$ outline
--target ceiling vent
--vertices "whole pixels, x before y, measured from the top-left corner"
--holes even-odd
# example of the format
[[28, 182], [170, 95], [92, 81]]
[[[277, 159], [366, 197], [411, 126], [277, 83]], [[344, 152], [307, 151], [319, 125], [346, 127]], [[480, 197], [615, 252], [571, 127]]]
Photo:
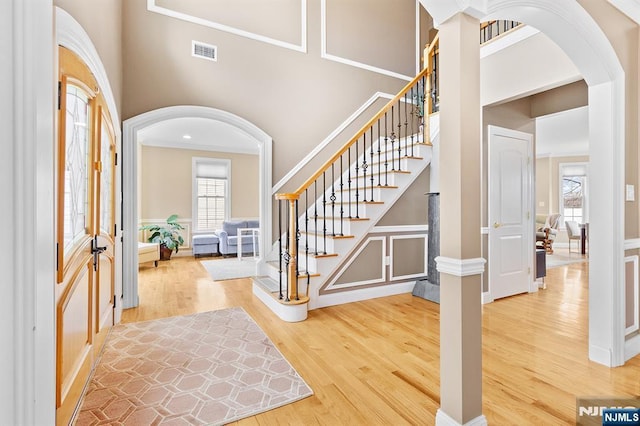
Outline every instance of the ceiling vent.
[[209, 60], [213, 61], [217, 61], [217, 46], [211, 45], [197, 41], [192, 41], [192, 56]]

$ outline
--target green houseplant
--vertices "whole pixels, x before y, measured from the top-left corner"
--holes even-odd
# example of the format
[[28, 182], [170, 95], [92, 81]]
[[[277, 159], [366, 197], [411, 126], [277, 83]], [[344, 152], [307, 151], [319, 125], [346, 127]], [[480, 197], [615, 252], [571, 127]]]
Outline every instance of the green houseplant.
[[140, 230], [149, 232], [148, 242], [156, 243], [160, 243], [160, 260], [169, 260], [173, 251], [178, 252], [179, 246], [183, 244], [184, 240], [178, 231], [185, 229], [184, 227], [177, 222], [177, 214], [173, 214], [167, 218], [166, 225], [149, 224], [141, 226]]

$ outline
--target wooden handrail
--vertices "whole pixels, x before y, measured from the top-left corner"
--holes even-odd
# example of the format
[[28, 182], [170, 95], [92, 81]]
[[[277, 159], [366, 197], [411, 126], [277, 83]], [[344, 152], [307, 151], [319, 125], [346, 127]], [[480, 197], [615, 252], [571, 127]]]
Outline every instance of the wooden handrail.
[[[394, 106], [398, 102], [402, 99], [404, 95], [424, 77], [430, 73], [430, 67], [426, 67], [392, 99], [370, 120], [345, 144], [330, 158], [309, 178], [293, 193], [285, 194], [276, 194], [276, 199], [290, 199], [291, 195], [295, 195], [296, 199], [308, 188], [326, 171], [352, 146], [357, 142], [362, 135], [366, 132]], [[439, 35], [436, 35], [429, 46], [429, 52], [431, 52], [438, 46]]]

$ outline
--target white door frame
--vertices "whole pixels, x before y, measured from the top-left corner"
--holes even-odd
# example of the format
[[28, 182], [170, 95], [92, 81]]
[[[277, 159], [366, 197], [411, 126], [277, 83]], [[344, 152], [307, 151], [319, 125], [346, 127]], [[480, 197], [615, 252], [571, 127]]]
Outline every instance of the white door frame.
[[[488, 199], [491, 199], [491, 177], [492, 173], [491, 168], [492, 135], [499, 133], [505, 136], [528, 140], [527, 147], [527, 156], [529, 160], [527, 167], [526, 185], [528, 190], [527, 207], [529, 214], [528, 218], [525, 223], [524, 240], [528, 242], [526, 251], [527, 253], [527, 263], [525, 267], [529, 269], [530, 273], [527, 280], [528, 292], [535, 292], [539, 289], [535, 283], [533, 271], [533, 264], [535, 240], [532, 231], [534, 227], [534, 216], [532, 213], [534, 210], [534, 189], [533, 168], [530, 162], [533, 155], [533, 134], [526, 133], [489, 124], [487, 133], [488, 137], [488, 170], [487, 174], [488, 178]], [[488, 225], [489, 229], [488, 242], [489, 281], [488, 286], [488, 298], [493, 301], [496, 297], [492, 292], [492, 278], [495, 273], [496, 269], [497, 256], [492, 256], [492, 216], [491, 201], [488, 201]]]
[[[231, 113], [213, 108], [198, 106], [183, 105], [162, 108], [144, 113], [123, 122], [123, 193], [126, 201], [123, 205], [124, 244], [123, 249], [123, 307], [128, 308], [138, 306], [138, 258], [137, 254], [138, 226], [138, 210], [137, 206], [138, 194], [137, 181], [138, 145], [137, 136], [139, 131], [154, 124], [171, 119], [192, 117], [209, 119], [225, 123], [237, 128], [254, 139], [259, 149], [259, 171], [260, 239], [260, 253], [269, 253], [271, 248], [272, 232], [271, 188], [272, 182], [272, 138], [262, 130], [248, 121]], [[266, 259], [264, 255], [259, 261], [258, 266], [260, 273], [266, 273]]]

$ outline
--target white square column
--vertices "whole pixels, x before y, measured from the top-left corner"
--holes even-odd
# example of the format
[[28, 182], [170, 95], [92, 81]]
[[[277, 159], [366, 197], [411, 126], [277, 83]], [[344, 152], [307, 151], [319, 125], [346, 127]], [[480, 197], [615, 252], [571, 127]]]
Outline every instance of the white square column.
[[481, 139], [479, 20], [460, 12], [440, 25], [440, 168], [439, 172], [440, 198], [441, 254], [436, 260], [441, 275], [440, 326], [441, 406], [436, 417], [436, 425], [476, 425], [487, 424], [482, 412], [482, 373], [481, 278], [485, 261], [481, 257], [480, 219]]

